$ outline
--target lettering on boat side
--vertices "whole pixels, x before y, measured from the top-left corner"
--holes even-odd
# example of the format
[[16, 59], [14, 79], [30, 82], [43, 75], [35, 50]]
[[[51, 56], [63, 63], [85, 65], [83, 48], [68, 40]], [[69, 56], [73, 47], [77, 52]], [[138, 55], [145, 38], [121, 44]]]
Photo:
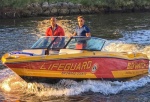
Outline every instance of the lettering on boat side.
[[90, 69], [92, 65], [92, 61], [85, 61], [83, 62], [68, 63], [56, 63], [48, 64], [48, 65], [45, 63], [42, 64], [39, 69], [42, 70], [47, 70], [62, 71], [75, 71], [79, 70], [77, 71], [81, 70], [85, 70]]
[[143, 69], [148, 68], [148, 63], [140, 62], [142, 63], [134, 62], [129, 62], [127, 68], [128, 69]]
[[140, 71], [142, 70], [138, 71], [126, 71], [125, 74], [127, 74], [131, 75], [136, 74], [136, 75], [145, 73], [145, 71]]
[[[57, 63], [51, 64], [48, 66], [48, 70], [53, 70], [62, 71], [66, 71], [71, 70], [69, 71], [78, 70], [83, 70], [90, 69], [92, 65], [92, 61], [84, 61], [84, 62], [70, 63]], [[42, 68], [41, 66], [40, 70]]]
[[83, 70], [84, 69], [85, 70], [91, 68], [92, 61], [84, 61], [86, 62], [72, 63], [60, 63], [52, 64], [47, 68], [50, 70], [51, 70], [55, 69], [60, 71], [65, 70], [63, 71], [70, 70]]
[[145, 71], [126, 71], [126, 74], [140, 74], [145, 73]]
[[63, 75], [86, 75], [86, 72], [62, 72]]

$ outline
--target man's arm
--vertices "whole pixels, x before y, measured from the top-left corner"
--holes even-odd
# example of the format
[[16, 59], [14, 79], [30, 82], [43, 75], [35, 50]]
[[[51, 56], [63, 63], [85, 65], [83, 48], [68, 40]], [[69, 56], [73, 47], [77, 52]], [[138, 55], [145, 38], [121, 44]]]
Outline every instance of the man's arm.
[[85, 29], [86, 33], [86, 37], [91, 37], [90, 29], [86, 26]]
[[77, 34], [75, 31], [72, 35], [72, 36], [76, 36]]
[[48, 36], [49, 28], [47, 28], [45, 34], [45, 36]]
[[74, 33], [69, 35], [69, 37], [72, 37], [77, 35], [75, 31]]
[[86, 33], [86, 37], [91, 37], [91, 34], [90, 33]]

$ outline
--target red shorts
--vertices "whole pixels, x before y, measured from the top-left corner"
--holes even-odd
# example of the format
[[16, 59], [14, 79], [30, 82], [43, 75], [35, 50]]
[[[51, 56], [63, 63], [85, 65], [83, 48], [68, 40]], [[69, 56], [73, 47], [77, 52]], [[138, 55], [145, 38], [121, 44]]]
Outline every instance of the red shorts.
[[85, 49], [86, 45], [87, 44], [76, 44], [76, 49]]

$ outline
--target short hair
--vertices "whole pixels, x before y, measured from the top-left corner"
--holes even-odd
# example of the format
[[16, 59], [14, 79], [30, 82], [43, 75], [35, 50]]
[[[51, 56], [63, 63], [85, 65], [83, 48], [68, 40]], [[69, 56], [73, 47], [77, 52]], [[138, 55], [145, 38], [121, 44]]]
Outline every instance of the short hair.
[[81, 19], [80, 18], [84, 19], [84, 17], [82, 16], [78, 16], [77, 19]]
[[51, 17], [50, 20], [55, 20], [56, 21], [57, 20], [56, 17]]

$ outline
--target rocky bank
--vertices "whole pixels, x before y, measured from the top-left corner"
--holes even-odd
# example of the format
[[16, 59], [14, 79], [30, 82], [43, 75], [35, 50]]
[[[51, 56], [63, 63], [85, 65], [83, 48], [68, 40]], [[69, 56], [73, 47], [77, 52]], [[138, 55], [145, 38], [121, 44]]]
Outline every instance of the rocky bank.
[[15, 8], [5, 7], [0, 10], [0, 18], [17, 18], [24, 17], [41, 16], [50, 16], [57, 15], [57, 16], [61, 15], [84, 14], [101, 13], [107, 13], [112, 12], [110, 13], [117, 12], [128, 12], [145, 11], [150, 11], [150, 7], [149, 6], [141, 7], [130, 7], [132, 8], [124, 7], [119, 7], [113, 8], [109, 7], [91, 6], [85, 6], [81, 4], [75, 4], [71, 2], [60, 2], [54, 3], [44, 2], [42, 3], [34, 3], [24, 6], [26, 7], [20, 8]]

